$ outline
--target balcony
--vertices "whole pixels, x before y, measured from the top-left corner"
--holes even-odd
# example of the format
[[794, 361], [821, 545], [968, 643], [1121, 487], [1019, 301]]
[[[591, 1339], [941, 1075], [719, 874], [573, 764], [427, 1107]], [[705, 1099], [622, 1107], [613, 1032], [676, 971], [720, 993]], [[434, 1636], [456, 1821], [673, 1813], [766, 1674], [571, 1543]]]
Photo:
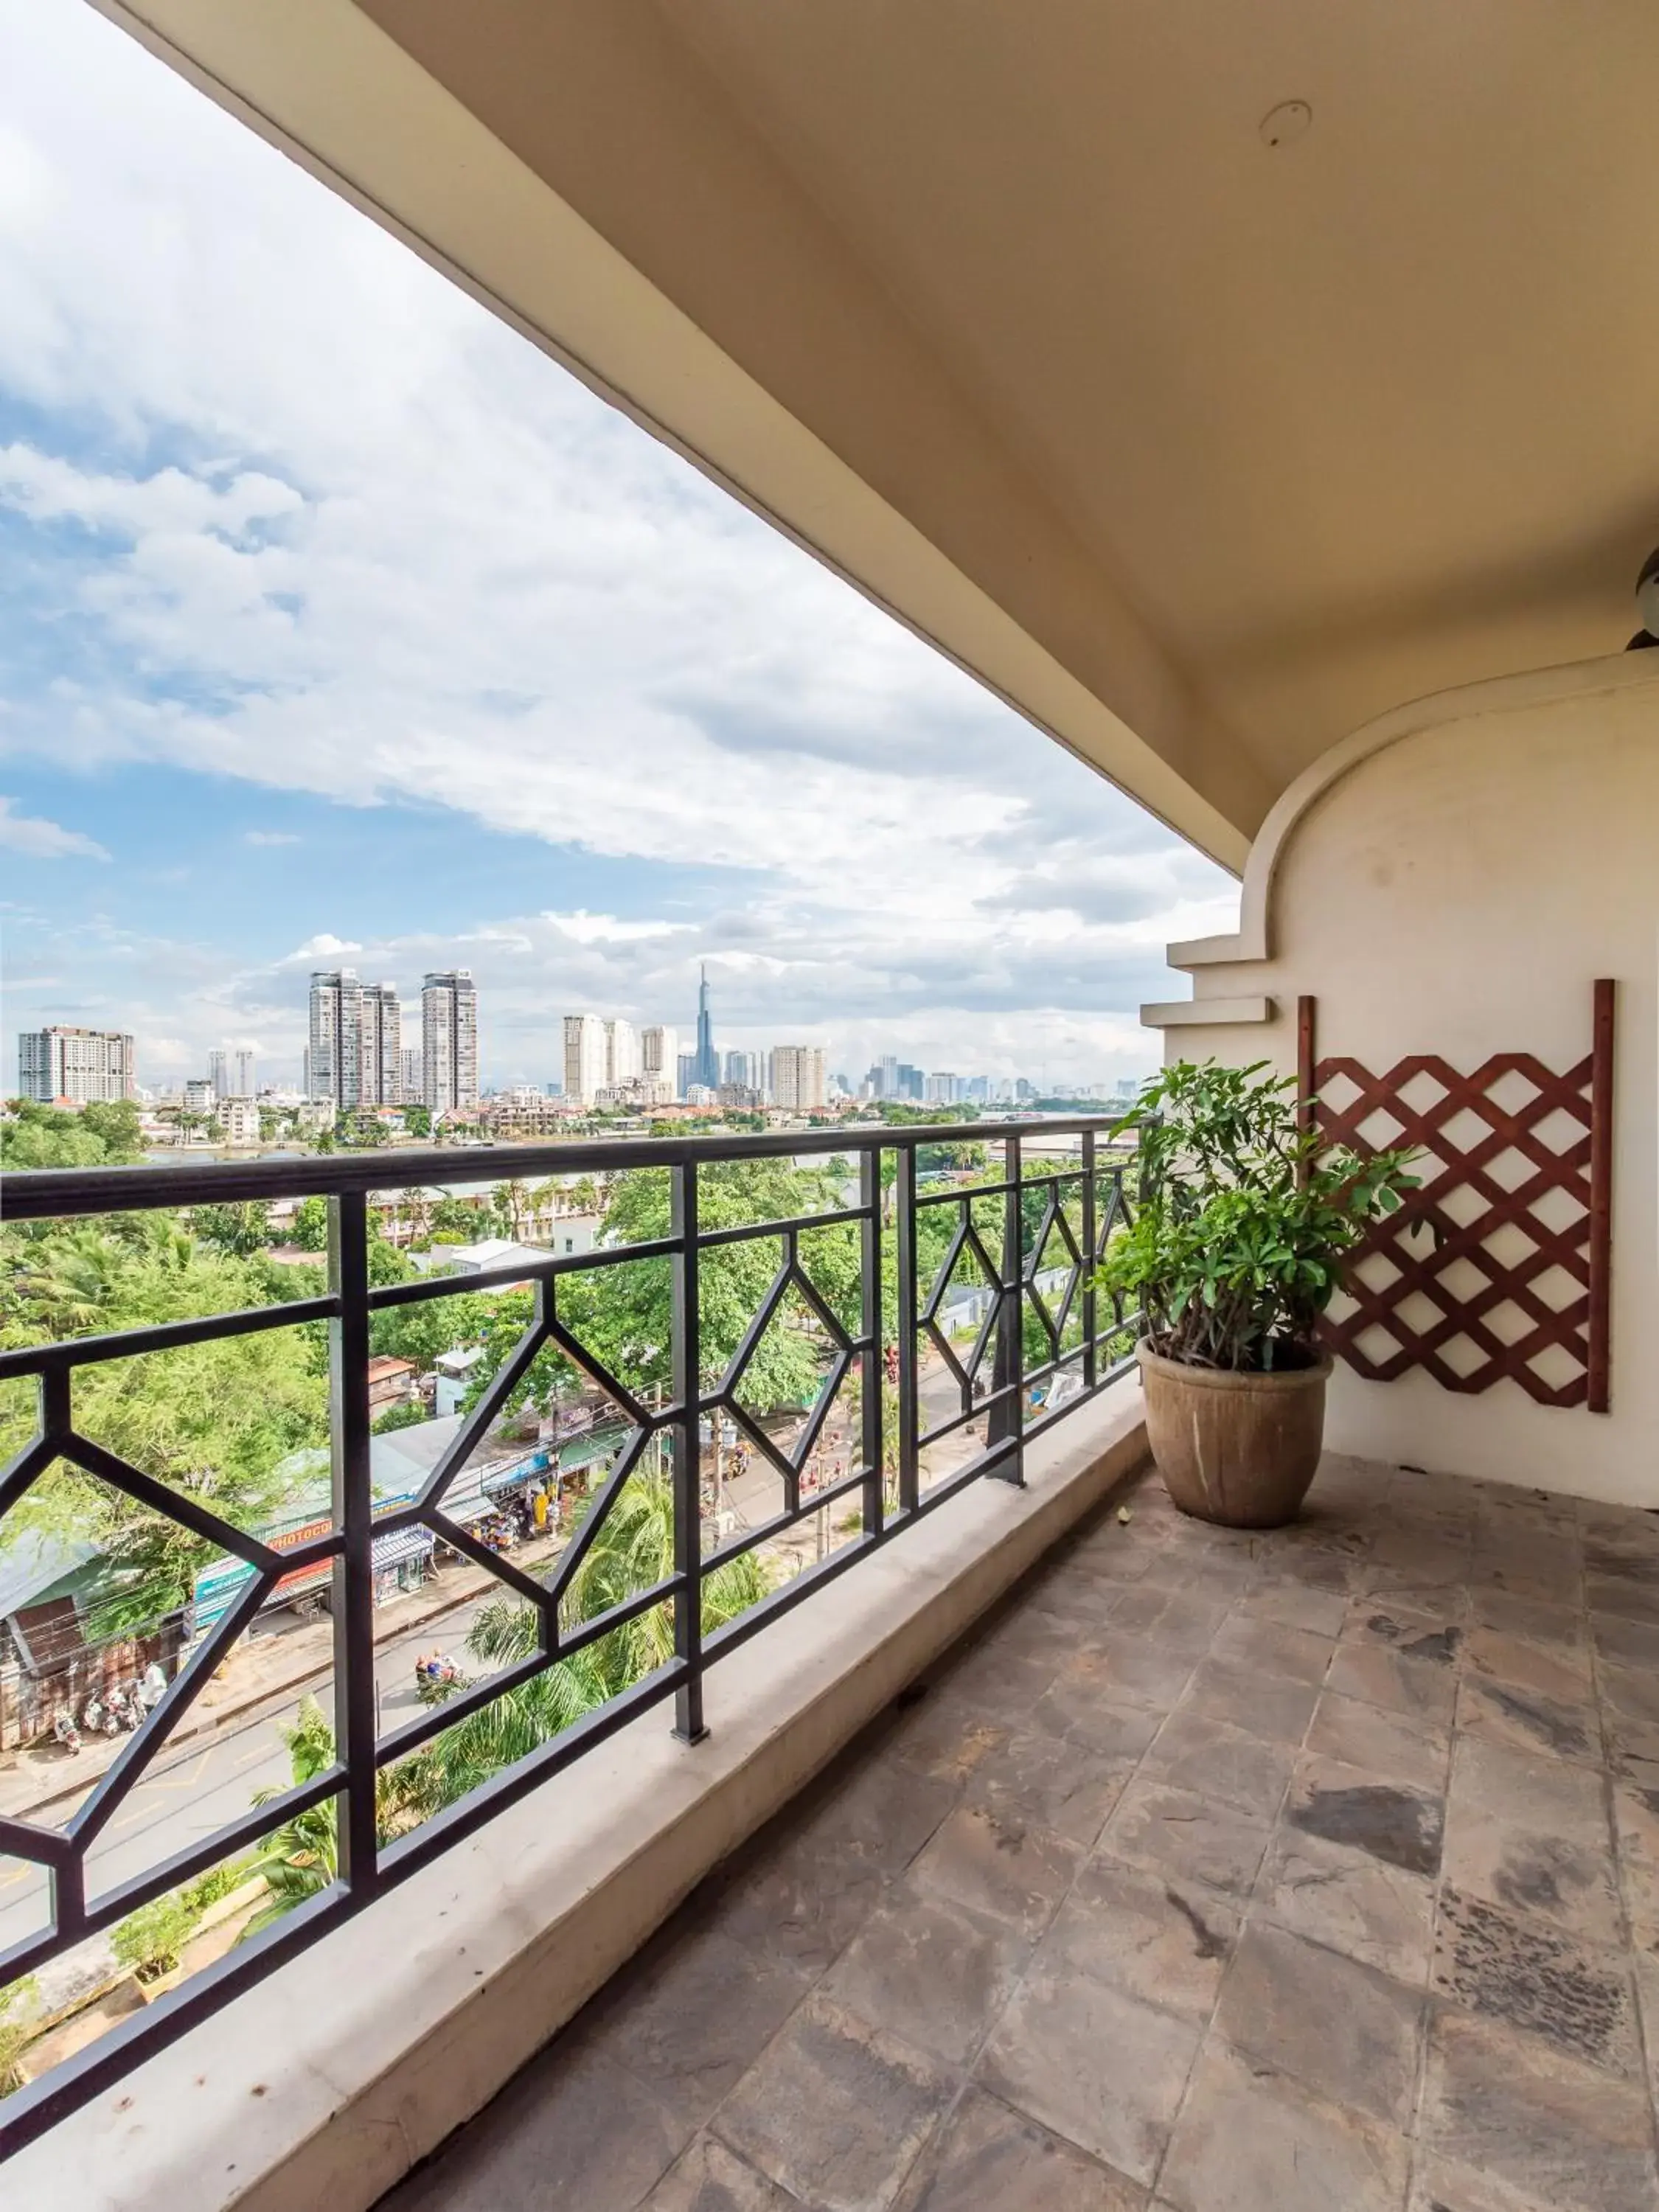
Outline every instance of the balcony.
[[[165, 1518], [176, 1502], [73, 1425], [88, 1373], [241, 1330], [302, 1327], [330, 1337], [333, 1490], [311, 1535], [195, 1522], [232, 1593], [142, 1736], [65, 1814], [0, 1821], [13, 1942], [0, 1976], [42, 1973], [272, 1828], [337, 1807], [336, 1879], [0, 2105], [25, 2205], [489, 2206], [1148, 2208], [1163, 2212], [1617, 2212], [1656, 2202], [1651, 2090], [1659, 1922], [1657, 1509], [1659, 653], [1631, 652], [1631, 587], [1655, 543], [1655, 295], [1630, 276], [1650, 218], [1659, 20], [1651, 10], [1224, 8], [683, 4], [335, 0], [250, 11], [203, 0], [97, 0], [103, 12], [1244, 881], [1238, 930], [1170, 947], [1194, 994], [1142, 1010], [1182, 1056], [1272, 1063], [1351, 1133], [1425, 1151], [1425, 1199], [1347, 1285], [1322, 1479], [1304, 1525], [1243, 1541], [1175, 1522], [1146, 1483], [1127, 1316], [1097, 1312], [1079, 1277], [1134, 1189], [1085, 1124], [1045, 1160], [1021, 1128], [975, 1194], [923, 1188], [911, 1136], [859, 1140], [859, 1188], [825, 1218], [708, 1223], [698, 1178], [772, 1147], [653, 1146], [673, 1202], [647, 1243], [537, 1266], [521, 1340], [413, 1495], [377, 1501], [365, 1374], [377, 1322], [455, 1287], [374, 1283], [358, 1163], [13, 1182], [14, 1216], [325, 1192], [334, 1214], [329, 1284], [289, 1307], [4, 1352], [0, 1381], [39, 1384], [40, 1436], [0, 1483], [9, 1513], [67, 1443], [89, 1477]], [[568, 1607], [569, 1557], [501, 1559], [447, 1506], [515, 1384], [555, 1347], [611, 1406], [622, 1444], [591, 1526], [647, 1467], [671, 1499], [670, 1556], [597, 1612]], [[328, 1756], [279, 1794], [144, 1866], [125, 1823], [164, 1738], [209, 1709], [210, 1671], [281, 1579], [330, 1583]], [[376, 1545], [430, 1537], [530, 1609], [536, 1636], [445, 1707], [375, 1709]], [[382, 1816], [378, 1779], [642, 1623], [663, 1640], [657, 1662], [463, 1796]], [[669, 1271], [672, 1317], [635, 1374], [596, 1371], [561, 1287], [641, 1265]], [[699, 1285], [745, 1243], [773, 1255], [739, 1336], [707, 1360]], [[813, 1345], [818, 1396], [785, 1422], [744, 1386], [775, 1322]], [[729, 1420], [772, 1502], [728, 1522], [720, 1455]], [[780, 1579], [708, 1620], [709, 1579], [758, 1551]], [[803, 1486], [831, 1398], [857, 1383], [825, 1483]], [[797, 1281], [822, 1237], [842, 1240], [836, 1296]], [[633, 1168], [637, 1152], [576, 1147], [571, 1166]]]
[[1296, 1529], [1251, 1539], [1183, 1522], [1147, 1480], [1088, 1520], [747, 1849], [711, 1878], [622, 1976], [470, 2126], [383, 2202], [382, 2212], [787, 2207], [1201, 2212], [1642, 2211], [1655, 2202], [1651, 2057], [1659, 2027], [1659, 1837], [1652, 1665], [1659, 1652], [1659, 1533], [1649, 1516], [1331, 1458]]
[[[647, 1212], [582, 1255], [519, 1253], [495, 1272], [377, 1279], [374, 1192], [454, 1176], [447, 1154], [15, 1175], [6, 1187], [8, 1219], [49, 1224], [116, 1212], [200, 1232], [204, 1206], [319, 1191], [329, 1199], [328, 1287], [307, 1276], [268, 1304], [14, 1346], [0, 1353], [0, 1382], [36, 1393], [36, 1425], [6, 1472], [0, 1510], [19, 1522], [61, 1495], [111, 1535], [105, 1594], [79, 1601], [87, 1621], [155, 1587], [157, 1545], [187, 1546], [194, 1591], [179, 1618], [147, 1620], [94, 1657], [107, 1676], [183, 1641], [186, 1654], [149, 1714], [112, 1755], [76, 1750], [64, 1788], [21, 1802], [7, 1780], [8, 1936], [0, 1976], [23, 1994], [25, 2086], [0, 2106], [0, 2147], [58, 2161], [66, 2138], [107, 2153], [155, 2064], [200, 2065], [234, 2016], [268, 2061], [262, 2004], [289, 2002], [281, 1969], [313, 1950], [337, 1973], [359, 1922], [371, 1948], [430, 1941], [429, 1875], [477, 1838], [488, 1866], [537, 1832], [550, 1896], [659, 1851], [657, 1878], [609, 1914], [560, 1907], [521, 1926], [483, 1899], [506, 1984], [530, 1933], [560, 1954], [542, 2033], [558, 2025], [726, 1849], [739, 1841], [1075, 1518], [1139, 1452], [1129, 1317], [1089, 1287], [1091, 1263], [1135, 1206], [1134, 1162], [1091, 1121], [978, 1126], [975, 1161], [962, 1164], [960, 1131], [865, 1129], [560, 1148], [562, 1171], [620, 1174]], [[327, 1340], [326, 1452], [290, 1455], [281, 1512], [255, 1522], [216, 1509], [214, 1472], [162, 1479], [106, 1440], [110, 1382], [138, 1391], [180, 1353], [320, 1328]], [[472, 1610], [491, 1592], [509, 1644], [422, 1711], [402, 1680], [411, 1654], [377, 1620], [395, 1561], [442, 1548]], [[429, 1422], [436, 1452], [371, 1429], [379, 1323], [418, 1310], [484, 1335], [486, 1381], [465, 1413]], [[326, 1593], [332, 1626], [298, 1632], [315, 1753], [272, 1786], [258, 1735], [220, 1756], [226, 1676], [240, 1669], [242, 1710], [276, 1696], [269, 1610]], [[79, 1999], [139, 1942], [144, 1911], [193, 1899], [206, 1877], [243, 1916], [204, 1954], [181, 1937], [138, 1963], [142, 2008], [95, 2019]], [[547, 1853], [548, 1789], [570, 1778], [557, 1820], [601, 1805], [617, 1832]], [[495, 1504], [511, 1485], [554, 1507], [516, 1557]], [[902, 1537], [904, 1559], [835, 1620], [846, 1571], [886, 1559]], [[767, 1162], [793, 1212], [759, 1218], [746, 1171]], [[410, 2016], [372, 1967], [361, 1984], [398, 2035]], [[542, 1445], [494, 1449], [528, 1405]], [[491, 1181], [550, 1161], [504, 1148], [491, 1155]], [[330, 1495], [311, 1497], [312, 1461], [332, 1462]], [[704, 1704], [711, 1680], [728, 1686], [712, 1736]], [[176, 1458], [158, 1400], [152, 1447]], [[569, 1388], [589, 1401], [568, 1444]], [[443, 2024], [428, 2020], [394, 2069]]]

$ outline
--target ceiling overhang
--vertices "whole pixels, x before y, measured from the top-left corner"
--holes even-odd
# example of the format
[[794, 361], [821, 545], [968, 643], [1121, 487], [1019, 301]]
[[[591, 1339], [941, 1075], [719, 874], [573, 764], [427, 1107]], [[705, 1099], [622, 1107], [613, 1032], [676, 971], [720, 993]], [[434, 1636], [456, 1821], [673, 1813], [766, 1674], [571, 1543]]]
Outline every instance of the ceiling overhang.
[[[1328, 746], [1378, 711], [1445, 686], [1617, 648], [1637, 566], [1659, 535], [1659, 293], [1642, 276], [1659, 85], [1659, 15], [1617, 5], [1589, 15], [1551, 0], [1401, 0], [1389, 9], [1331, 9], [1326, 0], [1194, 0], [1149, 10], [1141, 0], [99, 0], [109, 13], [757, 509], [1201, 847], [1236, 867], [1274, 799]], [[1312, 124], [1287, 144], [1261, 121], [1285, 98], [1306, 100]]]

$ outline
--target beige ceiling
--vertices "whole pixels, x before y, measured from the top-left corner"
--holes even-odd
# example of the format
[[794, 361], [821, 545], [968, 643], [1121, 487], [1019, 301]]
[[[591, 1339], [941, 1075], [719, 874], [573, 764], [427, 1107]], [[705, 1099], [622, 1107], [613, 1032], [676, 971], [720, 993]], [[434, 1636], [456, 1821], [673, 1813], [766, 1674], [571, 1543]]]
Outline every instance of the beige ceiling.
[[[1311, 758], [1369, 715], [1443, 685], [1618, 649], [1632, 629], [1634, 573], [1659, 536], [1659, 283], [1655, 270], [1659, 11], [1649, 0], [360, 0], [386, 39], [329, 52], [347, 0], [268, 0], [259, 40], [229, 33], [212, 0], [155, 0], [132, 9], [280, 136], [795, 533], [1209, 848], [1234, 861], [1273, 796]], [[387, 153], [386, 106], [405, 56], [514, 166], [511, 231], [543, 190], [678, 317], [631, 350], [581, 307], [570, 267], [538, 286], [551, 246], [513, 274], [484, 265], [506, 252], [456, 216], [483, 157], [426, 120], [427, 169]], [[817, 471], [743, 425], [738, 376], [824, 456]], [[1270, 149], [1259, 125], [1284, 100], [1312, 106], [1304, 137]], [[716, 378], [687, 329], [731, 366], [726, 411], [705, 402]]]

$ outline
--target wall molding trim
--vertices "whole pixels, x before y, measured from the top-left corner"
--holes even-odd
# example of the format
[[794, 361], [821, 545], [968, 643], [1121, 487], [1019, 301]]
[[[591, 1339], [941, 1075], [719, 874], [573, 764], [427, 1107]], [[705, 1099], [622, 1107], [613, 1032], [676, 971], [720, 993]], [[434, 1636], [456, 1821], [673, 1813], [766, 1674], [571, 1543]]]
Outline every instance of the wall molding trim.
[[1164, 1029], [1197, 1025], [1268, 1023], [1275, 1018], [1275, 1002], [1267, 995], [1221, 999], [1194, 999], [1142, 1005], [1139, 1017], [1144, 1028]]
[[[1325, 794], [1366, 761], [1405, 738], [1455, 723], [1576, 699], [1650, 687], [1659, 695], [1659, 671], [1645, 654], [1621, 653], [1590, 660], [1510, 675], [1443, 690], [1387, 711], [1333, 745], [1290, 785], [1269, 812], [1250, 849], [1243, 882], [1240, 926], [1237, 933], [1172, 943], [1165, 954], [1170, 966], [1185, 970], [1272, 958], [1272, 905], [1274, 880], [1282, 858], [1299, 823]], [[1194, 1001], [1200, 1011], [1181, 1018], [1187, 1022], [1254, 1018], [1219, 1012], [1219, 1007], [1245, 1003], [1238, 1000]], [[1148, 1026], [1169, 1026], [1150, 1018], [1168, 1007], [1142, 1010], [1142, 1022]]]

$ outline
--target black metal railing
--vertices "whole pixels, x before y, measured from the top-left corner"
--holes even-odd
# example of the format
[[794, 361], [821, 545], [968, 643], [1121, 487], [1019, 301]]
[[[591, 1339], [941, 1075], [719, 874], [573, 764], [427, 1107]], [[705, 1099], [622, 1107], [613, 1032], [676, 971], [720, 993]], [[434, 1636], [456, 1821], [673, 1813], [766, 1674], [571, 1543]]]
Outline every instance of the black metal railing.
[[[0, 1818], [0, 1851], [46, 1870], [52, 1924], [0, 1954], [0, 1990], [319, 1807], [336, 1805], [337, 1881], [0, 2105], [0, 2157], [17, 2148], [648, 1707], [672, 1699], [679, 1735], [702, 1738], [706, 1669], [969, 1484], [986, 1477], [1022, 1484], [1025, 1445], [1129, 1369], [1135, 1321], [1090, 1287], [1091, 1267], [1137, 1202], [1134, 1157], [1106, 1143], [1107, 1117], [1073, 1120], [518, 1146], [12, 1174], [3, 1194], [10, 1223], [324, 1195], [331, 1219], [326, 1292], [295, 1301], [0, 1351], [0, 1383], [32, 1377], [40, 1390], [38, 1432], [0, 1476], [0, 1522], [56, 1462], [68, 1462], [251, 1570], [244, 1584], [74, 1814], [58, 1826]], [[218, 1516], [76, 1428], [76, 1377], [92, 1365], [304, 1322], [327, 1325], [332, 1500], [328, 1531], [285, 1548]], [[323, 1564], [331, 1573], [335, 1764], [99, 1895], [90, 1894], [88, 1854], [280, 1581]], [[672, 1195], [666, 1236], [473, 1273], [372, 1284], [370, 1200], [377, 1190], [643, 1170], [665, 1173]], [[547, 1346], [605, 1393], [627, 1425], [614, 1462], [569, 1543], [540, 1574], [500, 1555], [445, 1510], [447, 1493]], [[386, 1733], [377, 1725], [374, 1606], [375, 1541], [416, 1528], [489, 1571], [535, 1613], [534, 1652]], [[377, 1313], [429, 1299], [504, 1291], [532, 1285], [532, 1319], [411, 1501], [377, 1512], [371, 1477], [370, 1335]], [[376, 1795], [388, 1771], [459, 1721], [657, 1607], [672, 1608], [672, 1656], [410, 1832], [385, 1836]], [[625, 1380], [582, 1342], [560, 1309], [561, 1285], [651, 1261], [668, 1268], [672, 1335], [654, 1390]], [[672, 1569], [595, 1617], [572, 1622], [563, 1602], [583, 1557], [648, 1449], [672, 1492]], [[793, 1218], [708, 1228], [698, 1211], [707, 1171], [736, 1161], [837, 1157], [856, 1165], [857, 1200]], [[708, 1577], [844, 1499], [857, 1516], [836, 1547], [707, 1633], [703, 1599]], [[775, 1243], [778, 1267], [734, 1353], [712, 1375], [700, 1337], [699, 1273], [724, 1247]], [[743, 1395], [748, 1363], [785, 1310], [811, 1334], [823, 1370], [817, 1396], [787, 1439]], [[779, 1510], [741, 1532], [708, 1527], [702, 1440], [708, 1424], [730, 1425], [778, 1484]], [[850, 1376], [858, 1384], [849, 1469], [812, 1488], [804, 1480], [832, 1401]], [[814, 1279], [812, 1241], [828, 1231], [856, 1246], [855, 1291], [833, 1300]], [[918, 1176], [919, 1157], [966, 1143], [989, 1148], [993, 1181]], [[966, 1344], [947, 1327], [956, 1301], [981, 1307]]]

